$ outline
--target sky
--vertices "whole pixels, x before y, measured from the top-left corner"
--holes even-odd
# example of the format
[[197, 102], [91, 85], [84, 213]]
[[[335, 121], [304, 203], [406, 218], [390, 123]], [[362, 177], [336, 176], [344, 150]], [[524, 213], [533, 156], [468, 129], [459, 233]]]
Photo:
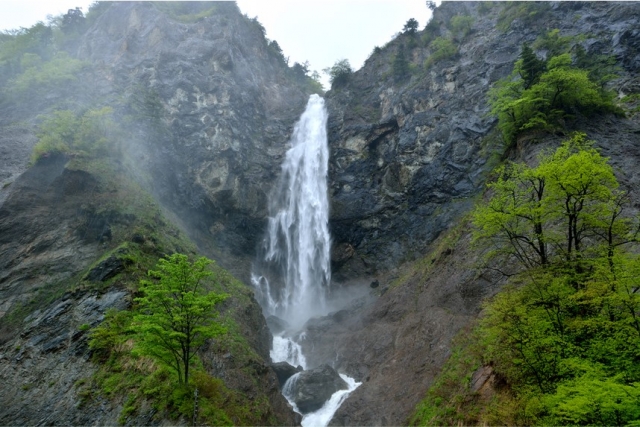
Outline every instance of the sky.
[[[375, 46], [382, 46], [401, 30], [408, 19], [413, 18], [418, 20], [420, 30], [425, 26], [431, 14], [424, 0], [237, 0], [240, 10], [251, 18], [256, 17], [266, 29], [268, 38], [277, 41], [290, 63], [310, 61], [310, 69], [321, 72], [324, 85], [328, 86], [328, 77], [320, 71], [331, 66], [338, 60], [348, 59], [354, 69], [360, 68]], [[47, 15], [56, 16], [67, 12], [70, 8], [81, 7], [85, 14], [93, 0], [0, 0], [0, 31], [32, 26], [39, 21], [47, 22]]]

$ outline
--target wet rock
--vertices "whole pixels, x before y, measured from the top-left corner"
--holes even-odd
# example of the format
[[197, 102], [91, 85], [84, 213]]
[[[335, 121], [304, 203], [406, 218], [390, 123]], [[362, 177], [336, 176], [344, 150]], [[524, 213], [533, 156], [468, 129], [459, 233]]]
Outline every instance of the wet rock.
[[302, 372], [303, 370], [301, 366], [295, 367], [286, 362], [279, 362], [271, 364], [271, 366], [275, 372], [279, 382], [281, 388], [283, 387], [287, 380], [292, 376], [299, 372]]
[[348, 389], [348, 385], [338, 374], [333, 368], [325, 364], [311, 370], [303, 371], [290, 378], [285, 388], [285, 392], [303, 414], [315, 411], [323, 406], [323, 405], [336, 391]]
[[277, 335], [287, 330], [290, 326], [288, 322], [274, 315], [269, 315], [266, 319], [267, 324], [270, 330], [273, 335]]
[[85, 280], [88, 280], [92, 282], [103, 282], [115, 276], [124, 270], [126, 266], [131, 264], [133, 262], [128, 259], [119, 257], [115, 255], [112, 255], [105, 260], [101, 262], [95, 267], [85, 276]]

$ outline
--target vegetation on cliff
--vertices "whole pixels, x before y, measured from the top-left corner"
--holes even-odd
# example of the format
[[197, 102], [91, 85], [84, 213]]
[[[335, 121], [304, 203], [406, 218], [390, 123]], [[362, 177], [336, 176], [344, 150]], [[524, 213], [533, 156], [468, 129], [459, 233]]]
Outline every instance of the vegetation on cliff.
[[[552, 131], [563, 128], [565, 121], [572, 118], [577, 114], [588, 116], [597, 113], [621, 112], [613, 103], [613, 93], [604, 87], [615, 75], [611, 66], [607, 69], [606, 64], [612, 63], [609, 58], [588, 58], [578, 43], [578, 38], [561, 37], [558, 30], [553, 30], [533, 44], [548, 53], [546, 60], [539, 59], [529, 45], [525, 44], [510, 76], [499, 81], [489, 92], [489, 96], [492, 112], [499, 120], [499, 127], [506, 142], [512, 145], [519, 134], [529, 131]], [[572, 56], [570, 50], [575, 52]]]
[[[611, 166], [582, 134], [576, 134], [554, 152], [542, 154], [536, 167], [512, 163], [499, 169], [497, 180], [489, 185], [490, 201], [478, 206], [474, 214], [475, 234], [478, 243], [491, 248], [489, 265], [518, 266], [499, 269], [510, 276], [509, 286], [485, 305], [485, 312], [472, 334], [475, 340], [462, 345], [416, 412], [412, 421], [418, 425], [447, 425], [459, 422], [520, 425], [635, 425], [640, 419], [640, 373], [638, 369], [640, 341], [640, 297], [636, 281], [640, 271], [640, 258], [636, 252], [640, 229], [637, 220], [625, 215], [628, 197], [619, 187]], [[494, 394], [490, 399], [470, 387], [473, 371], [480, 366], [490, 367], [494, 380]], [[458, 372], [457, 379], [450, 379], [450, 372]]]

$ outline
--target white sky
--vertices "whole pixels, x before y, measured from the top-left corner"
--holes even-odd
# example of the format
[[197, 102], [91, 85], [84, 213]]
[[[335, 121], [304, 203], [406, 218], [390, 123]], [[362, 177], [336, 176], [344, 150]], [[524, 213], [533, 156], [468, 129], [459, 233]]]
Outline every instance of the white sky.
[[[411, 18], [418, 20], [420, 30], [426, 25], [431, 13], [427, 8], [424, 0], [238, 0], [239, 9], [250, 17], [257, 17], [266, 29], [268, 38], [276, 40], [282, 49], [285, 56], [290, 57], [290, 63], [309, 61], [311, 69], [319, 71], [334, 64], [338, 60], [345, 58], [349, 60], [354, 69], [360, 68], [375, 46], [382, 46], [391, 39], [393, 35], [401, 30], [407, 20]], [[5, 30], [31, 26], [39, 21], [47, 22], [47, 15], [59, 15], [67, 12], [70, 8], [81, 7], [85, 14], [93, 0], [0, 0], [0, 29]], [[323, 79], [326, 87], [327, 80], [323, 73]]]

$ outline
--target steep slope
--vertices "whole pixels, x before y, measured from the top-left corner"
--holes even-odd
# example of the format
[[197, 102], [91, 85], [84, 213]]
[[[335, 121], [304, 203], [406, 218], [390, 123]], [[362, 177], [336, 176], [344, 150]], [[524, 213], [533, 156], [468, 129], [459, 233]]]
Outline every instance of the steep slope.
[[[333, 425], [404, 425], [449, 355], [451, 338], [478, 315], [483, 300], [495, 293], [506, 278], [479, 268], [482, 253], [470, 247], [469, 222], [463, 215], [474, 205], [490, 171], [504, 155], [533, 162], [540, 148], [557, 146], [563, 135], [573, 130], [584, 130], [611, 160], [625, 189], [635, 189], [638, 183], [638, 115], [621, 118], [612, 115], [573, 119], [556, 135], [541, 133], [526, 134], [512, 147], [505, 145], [489, 112], [486, 93], [493, 83], [509, 74], [524, 42], [530, 43], [557, 27], [562, 35], [575, 36], [591, 55], [614, 55], [620, 68], [614, 89], [622, 95], [638, 92], [637, 31], [637, 4], [591, 3], [550, 3], [518, 7], [522, 4], [451, 3], [439, 6], [430, 25], [417, 36], [402, 35], [371, 56], [363, 68], [352, 75], [348, 83], [329, 92], [331, 160], [332, 232], [335, 240], [334, 275], [339, 281], [370, 276], [378, 300], [307, 325], [306, 345], [317, 352], [312, 364], [331, 359], [337, 368], [364, 382], [333, 417]], [[407, 78], [397, 78], [392, 65], [399, 49], [403, 48], [413, 70]], [[439, 38], [451, 41], [457, 49], [444, 55], [432, 41]], [[454, 17], [472, 17], [470, 28], [459, 30], [452, 23]], [[639, 207], [637, 191], [633, 206]], [[397, 264], [418, 258], [416, 262]]]
[[[33, 28], [2, 45], [17, 50], [17, 59], [2, 52], [2, 128], [3, 182], [0, 210], [0, 284], [1, 375], [6, 386], [0, 395], [2, 423], [114, 424], [120, 422], [144, 424], [176, 416], [143, 400], [126, 400], [127, 387], [114, 394], [95, 376], [105, 368], [91, 357], [87, 331], [100, 324], [109, 308], [130, 309], [139, 279], [164, 255], [175, 252], [197, 253], [189, 238], [199, 245], [198, 251], [245, 275], [264, 219], [270, 179], [276, 173], [290, 131], [311, 90], [307, 78], [293, 75], [280, 52], [270, 46], [259, 23], [241, 15], [234, 3], [162, 4], [124, 2], [98, 4], [78, 28]], [[224, 321], [229, 323], [229, 335], [200, 355], [208, 373], [224, 380], [225, 409], [233, 423], [292, 425], [298, 421], [279, 391], [276, 378], [269, 366], [270, 335], [250, 288], [229, 279], [227, 292], [233, 296], [222, 307]], [[38, 159], [28, 157], [38, 140]]]
[[260, 23], [241, 15], [234, 3], [213, 3], [215, 11], [207, 18], [191, 24], [184, 24], [156, 11], [150, 3], [123, 3], [106, 10], [86, 36], [85, 43], [79, 48], [78, 57], [99, 65], [97, 72], [106, 96], [110, 98], [125, 94], [130, 107], [150, 120], [139, 122], [129, 154], [133, 161], [151, 174], [150, 184], [162, 202], [173, 210], [194, 239], [221, 259], [226, 257], [235, 274], [246, 274], [249, 263], [233, 268], [233, 259], [253, 255], [257, 238], [263, 229], [267, 196], [281, 160], [293, 124], [303, 109], [308, 96], [303, 85], [294, 81], [281, 53], [268, 46]]

